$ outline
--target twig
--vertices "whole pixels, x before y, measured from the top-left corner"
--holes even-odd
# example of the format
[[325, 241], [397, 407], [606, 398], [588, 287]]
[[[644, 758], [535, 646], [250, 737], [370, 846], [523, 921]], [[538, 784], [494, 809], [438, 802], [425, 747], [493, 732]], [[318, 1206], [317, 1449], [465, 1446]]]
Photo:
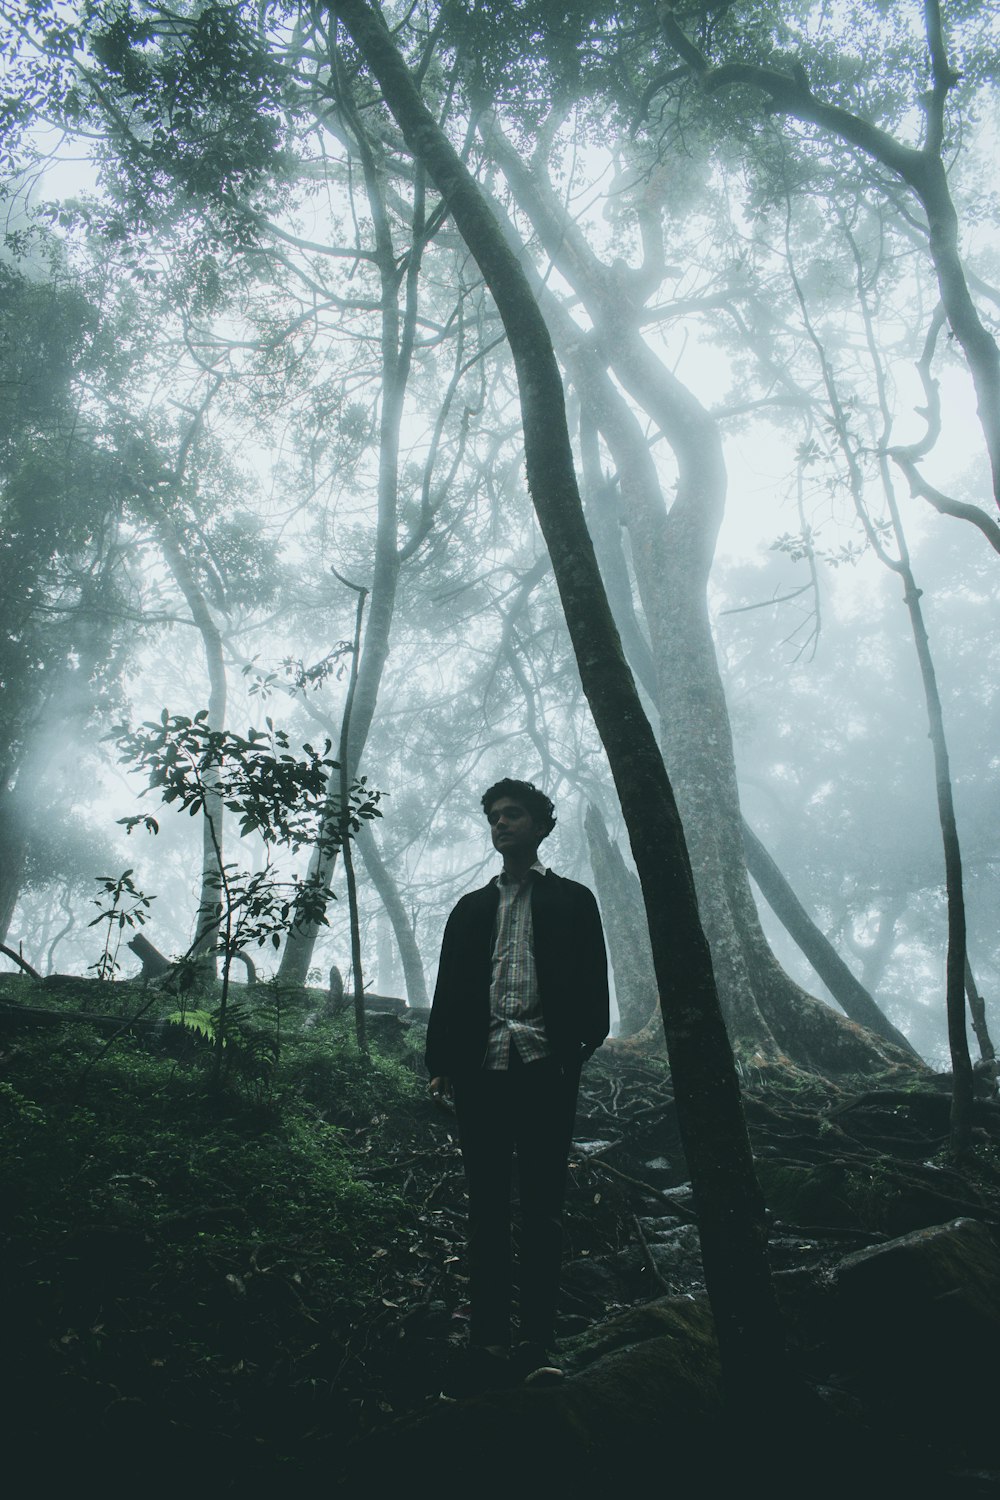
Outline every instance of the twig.
[[598, 1158], [587, 1158], [588, 1164], [611, 1174], [628, 1184], [657, 1199], [669, 1208], [671, 1213], [697, 1225], [698, 1219], [696, 1213], [658, 1189], [627, 1174]]
[[665, 1294], [670, 1295], [673, 1291], [660, 1272], [657, 1266], [637, 1215], [633, 1214], [632, 1220], [643, 1254], [645, 1266], [656, 1283]]

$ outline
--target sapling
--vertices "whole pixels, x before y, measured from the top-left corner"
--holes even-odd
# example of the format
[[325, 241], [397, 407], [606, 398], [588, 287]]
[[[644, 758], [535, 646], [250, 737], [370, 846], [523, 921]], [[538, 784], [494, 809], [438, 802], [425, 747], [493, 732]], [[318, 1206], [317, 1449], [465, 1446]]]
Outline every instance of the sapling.
[[[218, 928], [222, 967], [221, 995], [216, 1019], [214, 1083], [221, 1078], [232, 962], [240, 950], [252, 944], [278, 946], [293, 921], [326, 924], [325, 907], [334, 894], [320, 878], [278, 879], [271, 864], [273, 851], [280, 846], [292, 853], [319, 842], [325, 852], [334, 853], [368, 820], [379, 816], [380, 792], [368, 786], [364, 776], [350, 784], [346, 815], [332, 820], [323, 808], [330, 773], [340, 771], [327, 739], [320, 751], [305, 743], [298, 756], [290, 751], [288, 735], [267, 718], [265, 730], [249, 729], [246, 736], [209, 727], [207, 709], [191, 718], [162, 711], [159, 721], [149, 721], [136, 729], [121, 723], [111, 732], [122, 761], [147, 774], [147, 790], [158, 790], [161, 801], [193, 816], [204, 812], [207, 795], [239, 819], [240, 836], [260, 835], [268, 851], [264, 869], [250, 873], [221, 860], [221, 845], [212, 818], [207, 820], [218, 855], [216, 911], [199, 913], [199, 932], [209, 914]], [[141, 824], [154, 833], [159, 830], [155, 819], [139, 815], [118, 820], [129, 832]]]
[[125, 930], [144, 925], [153, 897], [147, 897], [132, 881], [133, 869], [129, 868], [117, 877], [102, 876], [96, 877], [103, 890], [103, 898], [96, 898], [94, 903], [99, 909], [98, 914], [87, 926], [94, 927], [103, 922], [107, 923], [103, 953], [95, 963], [88, 966], [100, 981], [111, 981], [120, 968], [118, 954]]

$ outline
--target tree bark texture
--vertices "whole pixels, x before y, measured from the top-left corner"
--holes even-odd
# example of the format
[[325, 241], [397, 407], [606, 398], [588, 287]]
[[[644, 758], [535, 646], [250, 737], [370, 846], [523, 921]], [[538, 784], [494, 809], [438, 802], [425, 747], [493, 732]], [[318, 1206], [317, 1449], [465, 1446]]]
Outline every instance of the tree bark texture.
[[768, 1266], [762, 1197], [755, 1177], [732, 1054], [723, 1021], [678, 812], [659, 750], [622, 653], [584, 518], [572, 460], [561, 379], [549, 335], [528, 282], [483, 195], [422, 100], [380, 16], [362, 0], [341, 0], [336, 9], [378, 82], [413, 154], [426, 166], [491, 290], [510, 342], [518, 378], [529, 489], [549, 552], [584, 688], [616, 782], [643, 891], [679, 1115], [698, 1211], [706, 1283], [713, 1306], [724, 1369], [732, 1390], [745, 1400], [782, 1365], [783, 1337]]

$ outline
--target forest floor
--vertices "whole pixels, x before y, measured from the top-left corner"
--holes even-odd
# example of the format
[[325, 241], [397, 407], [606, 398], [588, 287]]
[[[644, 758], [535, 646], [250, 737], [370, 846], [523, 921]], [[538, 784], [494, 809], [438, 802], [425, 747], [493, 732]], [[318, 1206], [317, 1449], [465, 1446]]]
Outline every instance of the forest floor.
[[[384, 1437], [436, 1410], [467, 1335], [463, 1177], [453, 1119], [429, 1104], [419, 1074], [423, 1027], [413, 1016], [373, 1015], [374, 1065], [364, 1064], [341, 1021], [305, 1009], [267, 1020], [279, 1033], [242, 1021], [242, 1071], [234, 1060], [222, 1095], [205, 1090], [207, 1044], [187, 1027], [128, 1028], [98, 1021], [112, 989], [123, 1020], [147, 1003], [138, 989], [77, 981], [63, 987], [7, 979], [0, 988], [0, 1026], [3, 1194], [9, 1209], [0, 1238], [5, 1298], [5, 1406], [14, 1453], [39, 1494], [55, 1493], [67, 1478], [99, 1478], [108, 1497], [129, 1489], [254, 1494], [333, 1488], [351, 1450], [373, 1452]], [[745, 1107], [769, 1215], [772, 1264], [795, 1301], [853, 1255], [934, 1225], [972, 1218], [1000, 1236], [1000, 1105], [986, 1095], [977, 1100], [973, 1157], [960, 1171], [947, 1162], [948, 1080], [903, 1072], [861, 1089], [777, 1074], [746, 1079]], [[668, 1071], [660, 1060], [611, 1044], [585, 1068], [569, 1175], [560, 1334], [569, 1385], [650, 1299], [701, 1300], [703, 1289], [697, 1230]], [[944, 1413], [931, 1445], [934, 1471], [946, 1494], [1000, 1494], [997, 1473]], [[795, 1336], [792, 1349], [805, 1378], [866, 1421], [864, 1380], [820, 1340]], [[896, 1411], [897, 1439], [920, 1458], [920, 1441]]]

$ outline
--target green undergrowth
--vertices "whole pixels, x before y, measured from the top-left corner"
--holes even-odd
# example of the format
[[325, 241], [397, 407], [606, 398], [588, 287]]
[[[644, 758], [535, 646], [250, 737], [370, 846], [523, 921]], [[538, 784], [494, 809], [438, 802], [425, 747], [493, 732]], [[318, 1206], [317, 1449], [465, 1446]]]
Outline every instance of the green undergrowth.
[[[241, 1437], [283, 1450], [307, 1433], [333, 1436], [349, 1422], [342, 1373], [355, 1355], [358, 1328], [380, 1293], [375, 1247], [404, 1232], [410, 1210], [371, 1167], [413, 1133], [418, 1087], [412, 1068], [373, 1049], [370, 1061], [361, 1057], [345, 1022], [286, 1015], [279, 1045], [261, 1077], [230, 1069], [222, 1089], [211, 1089], [211, 1043], [176, 1026], [166, 1034], [166, 1050], [126, 1033], [111, 1039], [80, 1023], [4, 1029], [0, 1089], [0, 1187], [5, 1207], [0, 1236], [0, 1264], [6, 1292], [5, 1362], [11, 1388], [3, 1394], [12, 1430], [41, 1445], [55, 1410], [71, 1438], [121, 1455], [144, 1444], [169, 1410], [171, 1441], [205, 1450]], [[25, 1003], [52, 1006], [36, 992]]]

